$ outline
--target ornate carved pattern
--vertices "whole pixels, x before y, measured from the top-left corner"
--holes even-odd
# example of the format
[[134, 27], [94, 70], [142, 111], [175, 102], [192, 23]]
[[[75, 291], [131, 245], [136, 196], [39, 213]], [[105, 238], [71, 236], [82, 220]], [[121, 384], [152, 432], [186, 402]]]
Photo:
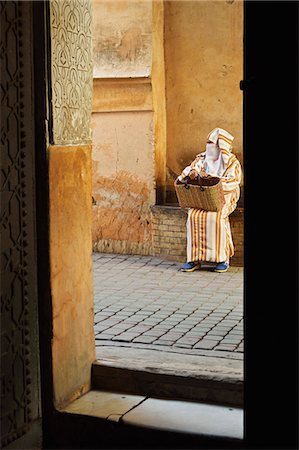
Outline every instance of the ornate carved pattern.
[[34, 170], [33, 157], [34, 153], [31, 74], [32, 66], [31, 53], [32, 49], [31, 34], [31, 2], [9, 1], [0, 1], [1, 13], [1, 148], [1, 213], [0, 217], [1, 237], [1, 433], [2, 447], [8, 444], [27, 432], [31, 422], [35, 418], [38, 407], [37, 362], [37, 344], [38, 340], [37, 315], [37, 306], [34, 249], [34, 192], [32, 183]]
[[91, 128], [90, 124], [91, 118], [93, 69], [92, 62], [91, 0], [51, 0], [50, 6], [51, 14], [52, 76], [53, 133], [55, 144], [79, 144], [91, 142]]

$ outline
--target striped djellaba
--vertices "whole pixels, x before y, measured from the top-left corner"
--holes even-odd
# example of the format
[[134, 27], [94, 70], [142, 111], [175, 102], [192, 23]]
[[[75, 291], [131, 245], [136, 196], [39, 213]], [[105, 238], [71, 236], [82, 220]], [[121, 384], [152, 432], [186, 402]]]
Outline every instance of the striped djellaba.
[[[188, 209], [187, 228], [187, 262], [223, 262], [228, 261], [234, 254], [234, 247], [229, 220], [229, 216], [235, 209], [240, 196], [240, 185], [242, 174], [241, 166], [236, 156], [231, 152], [233, 137], [228, 133], [221, 129], [215, 129], [208, 135], [208, 140], [212, 140], [217, 130], [217, 140], [225, 166], [225, 170], [220, 179], [221, 179], [226, 203], [220, 212], [213, 212], [190, 208]], [[191, 169], [195, 168], [199, 172], [205, 165], [205, 152], [197, 155], [195, 160], [184, 170], [179, 178], [181, 179], [185, 177]]]

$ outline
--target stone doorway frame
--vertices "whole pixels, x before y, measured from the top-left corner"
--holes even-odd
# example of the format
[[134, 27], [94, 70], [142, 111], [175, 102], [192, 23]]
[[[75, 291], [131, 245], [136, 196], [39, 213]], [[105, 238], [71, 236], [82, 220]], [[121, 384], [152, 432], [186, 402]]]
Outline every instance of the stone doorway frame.
[[[38, 229], [39, 249], [38, 258], [40, 270], [39, 271], [39, 289], [40, 319], [45, 319], [45, 322], [40, 322], [41, 334], [40, 332], [42, 350], [41, 355], [42, 377], [42, 388], [43, 416], [45, 426], [44, 430], [48, 433], [47, 437], [52, 438], [51, 433], [66, 432], [71, 436], [74, 430], [74, 425], [79, 427], [82, 432], [88, 433], [97, 429], [98, 442], [101, 442], [103, 449], [105, 444], [105, 434], [111, 435], [115, 434], [115, 425], [107, 422], [100, 424], [98, 420], [91, 425], [91, 419], [87, 424], [86, 417], [78, 417], [76, 420], [58, 412], [53, 405], [53, 388], [52, 384], [53, 380], [52, 368], [51, 341], [51, 325], [52, 317], [51, 302], [49, 262], [48, 253], [49, 249], [48, 228], [47, 185], [44, 181], [43, 176], [48, 177], [46, 156], [44, 154], [38, 157], [40, 159], [38, 167], [45, 170], [39, 173], [37, 178], [39, 179], [38, 185], [42, 192], [37, 195], [41, 197], [37, 204], [42, 208], [39, 211], [38, 223], [39, 231]], [[290, 431], [277, 420], [277, 410], [272, 411], [268, 410], [265, 418], [266, 420], [259, 423], [260, 417], [253, 417], [255, 411], [251, 408], [253, 413], [251, 417], [251, 425], [253, 428], [249, 429], [247, 444], [246, 448], [252, 448], [249, 442], [260, 447], [265, 441], [269, 447], [269, 440], [275, 445], [285, 445], [285, 440], [288, 436], [284, 434], [286, 430]], [[249, 135], [250, 128], [259, 123], [255, 117], [256, 107], [253, 101], [248, 110], [248, 117], [250, 120], [250, 124], [246, 123], [248, 135], [246, 139], [248, 151], [249, 143], [253, 145], [256, 139], [256, 130], [254, 136]], [[252, 382], [260, 380], [252, 378], [248, 386], [257, 389], [254, 391], [261, 395], [265, 386], [264, 382], [258, 382], [256, 386]], [[245, 89], [247, 89], [246, 83], [251, 90], [249, 75], [253, 77], [259, 73], [257, 67], [251, 67], [253, 73], [245, 72]], [[253, 429], [256, 425], [258, 431], [263, 432], [263, 438], [260, 440], [253, 435]], [[256, 407], [256, 405], [264, 406], [261, 400], [251, 400], [251, 407]], [[265, 430], [273, 431], [273, 424], [279, 426], [273, 435], [265, 435]], [[256, 56], [256, 50], [260, 52], [257, 54], [260, 58], [263, 56], [262, 50], [257, 49], [248, 56]], [[144, 430], [139, 431], [139, 436], [147, 440], [149, 434], [143, 434]], [[44, 16], [43, 4], [42, 3], [41, 14], [38, 18], [42, 21]], [[43, 68], [41, 66], [46, 56], [42, 53], [42, 60], [39, 68], [42, 73]], [[261, 325], [257, 324], [257, 331], [261, 336]], [[290, 398], [287, 394], [284, 406], [289, 402]], [[261, 92], [254, 85], [255, 80], [253, 79], [253, 86], [256, 90], [255, 92]], [[263, 349], [260, 349], [257, 356], [261, 356]], [[185, 440], [185, 447], [189, 448], [187, 440]], [[156, 442], [162, 435], [156, 435]], [[272, 317], [277, 318], [279, 314], [275, 313]], [[43, 35], [39, 34], [39, 39], [43, 40]], [[272, 367], [276, 369], [274, 365], [277, 361], [272, 362]], [[249, 26], [251, 17], [246, 24]], [[276, 405], [273, 401], [269, 406]], [[276, 13], [276, 18], [278, 17], [279, 9]], [[45, 448], [60, 448], [49, 446]], [[42, 217], [43, 211], [47, 216]], [[40, 250], [44, 247], [45, 253]], [[41, 201], [45, 199], [46, 205]], [[255, 93], [253, 88], [250, 93]], [[249, 160], [248, 153], [245, 157]], [[289, 388], [287, 393], [292, 393]], [[45, 139], [43, 134], [41, 141]], [[42, 274], [42, 266], [45, 270]], [[285, 38], [284, 43], [289, 41]], [[39, 27], [43, 33], [43, 28]], [[252, 45], [252, 40], [248, 43]], [[269, 66], [274, 68], [274, 64]], [[47, 144], [43, 150], [46, 150]], [[248, 8], [251, 4], [249, 1]], [[266, 367], [265, 363], [262, 367]], [[260, 275], [259, 280], [262, 280]], [[268, 396], [269, 401], [271, 396]], [[273, 79], [276, 81], [277, 77]], [[199, 448], [197, 446], [192, 448]]]
[[[40, 94], [35, 96], [35, 116], [37, 129], [36, 142], [37, 236], [39, 326], [41, 379], [42, 413], [44, 442], [56, 442], [58, 430], [66, 433], [65, 440], [71, 437], [74, 423], [83, 430], [85, 426], [98, 430], [96, 434], [113, 431], [113, 425], [98, 419], [94, 421], [85, 417], [75, 418], [59, 410], [92, 389], [92, 364], [96, 362], [93, 323], [93, 302], [91, 260], [91, 150], [89, 142], [55, 142], [55, 124], [52, 120], [53, 104], [53, 85], [55, 81], [51, 61], [53, 46], [51, 35], [51, 18], [50, 1], [35, 2], [34, 15], [35, 31], [34, 42], [35, 64], [35, 89]], [[90, 244], [80, 247], [84, 243], [89, 242], [89, 233], [90, 229]], [[51, 5], [57, 5], [56, 0], [52, 0]], [[74, 328], [78, 335], [74, 340]], [[70, 226], [76, 217], [75, 226]], [[75, 239], [81, 234], [82, 240]], [[159, 374], [155, 380], [159, 382]], [[89, 4], [88, 0], [84, 6]]]

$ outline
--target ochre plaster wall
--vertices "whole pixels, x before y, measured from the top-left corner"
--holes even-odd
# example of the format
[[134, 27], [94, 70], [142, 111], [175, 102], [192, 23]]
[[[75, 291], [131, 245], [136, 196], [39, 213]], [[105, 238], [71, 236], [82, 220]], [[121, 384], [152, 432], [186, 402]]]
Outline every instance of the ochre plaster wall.
[[152, 9], [152, 0], [93, 0], [93, 43], [94, 65], [93, 73], [95, 78], [132, 77], [144, 77], [150, 75], [151, 67], [151, 35], [152, 23], [151, 19]]
[[52, 134], [53, 144], [48, 147], [50, 208], [49, 213], [50, 239], [50, 276], [53, 322], [52, 346], [54, 406], [58, 408], [88, 391], [91, 386], [91, 366], [95, 358], [94, 317], [92, 262], [91, 216], [92, 212], [91, 173], [91, 120], [92, 98], [92, 37], [91, 26], [92, 16], [90, 0], [50, 0], [50, 21], [51, 53], [49, 60], [51, 67], [51, 93], [53, 121]]
[[151, 75], [152, 93], [154, 116], [154, 134], [155, 168], [156, 190], [156, 204], [164, 204], [166, 200], [166, 141], [167, 137], [165, 83], [165, 61], [164, 54], [165, 50], [164, 45], [164, 0], [155, 0], [153, 3], [153, 12], [152, 16], [153, 28], [152, 51], [152, 70]]
[[56, 406], [60, 406], [89, 390], [90, 386], [90, 378], [91, 364], [95, 359], [95, 346], [93, 326], [94, 316], [92, 271], [91, 216], [91, 145], [73, 146], [49, 146], [50, 228], [50, 256], [51, 286], [53, 317], [53, 336], [52, 340], [54, 387], [54, 401]]
[[243, 1], [212, 1], [166, 1], [164, 5], [165, 13], [165, 48], [166, 82], [167, 142], [167, 182], [168, 198], [173, 199], [173, 195], [169, 195], [169, 191], [173, 191], [173, 180], [189, 162], [194, 159], [195, 154], [205, 150], [206, 135], [214, 128], [218, 126], [227, 130], [235, 136], [234, 149], [242, 164], [242, 92], [239, 87], [239, 83], [243, 76]]
[[153, 127], [153, 108], [152, 89], [150, 77], [152, 60], [152, 1], [145, 0], [127, 1], [123, 0], [110, 2], [93, 0], [94, 21], [93, 26], [94, 79], [92, 124], [93, 130], [93, 148], [92, 153], [93, 175], [93, 226], [92, 231], [93, 249], [97, 251], [126, 253], [151, 254], [151, 229], [150, 206], [155, 203], [155, 173]]
[[111, 252], [150, 254], [151, 244], [150, 205], [155, 203], [154, 178], [154, 160], [152, 136], [153, 119], [152, 112], [129, 112], [97, 113], [93, 114], [93, 184], [93, 245], [95, 250]]
[[153, 107], [152, 90], [150, 79], [145, 77], [146, 78], [104, 78], [106, 79], [96, 78], [93, 81], [93, 112], [97, 113], [100, 112], [135, 111], [152, 111]]

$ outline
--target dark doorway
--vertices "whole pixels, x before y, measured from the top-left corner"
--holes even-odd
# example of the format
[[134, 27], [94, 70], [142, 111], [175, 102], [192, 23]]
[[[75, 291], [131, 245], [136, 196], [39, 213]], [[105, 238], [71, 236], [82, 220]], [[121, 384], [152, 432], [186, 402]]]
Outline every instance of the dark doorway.
[[37, 278], [35, 182], [35, 144], [33, 46], [33, 25], [32, 2], [4, 1], [1, 5], [1, 39], [2, 43], [1, 64], [1, 228], [1, 284], [2, 288], [1, 307], [1, 326], [2, 414], [1, 419], [2, 445], [6, 445], [28, 432], [34, 420], [40, 417], [40, 391], [37, 289]]

